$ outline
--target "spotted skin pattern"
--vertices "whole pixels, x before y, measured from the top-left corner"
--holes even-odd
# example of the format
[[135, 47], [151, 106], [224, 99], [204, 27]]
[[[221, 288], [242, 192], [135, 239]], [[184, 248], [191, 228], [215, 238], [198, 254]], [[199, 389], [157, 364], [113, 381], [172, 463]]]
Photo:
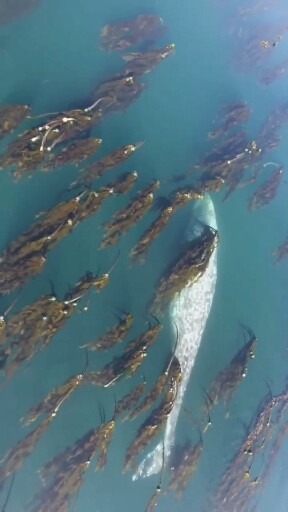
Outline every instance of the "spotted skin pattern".
[[[180, 362], [182, 370], [182, 381], [179, 387], [177, 397], [167, 422], [164, 437], [164, 447], [166, 464], [173, 447], [176, 427], [184, 396], [195, 361], [212, 304], [215, 291], [217, 276], [217, 249], [215, 249], [210, 259], [209, 264], [205, 273], [197, 282], [192, 285], [187, 285], [174, 300], [171, 306], [170, 317], [175, 330], [176, 323], [179, 335], [178, 342], [175, 354]], [[157, 473], [161, 470], [162, 462], [163, 445], [161, 441], [145, 458], [141, 463], [133, 477], [134, 480], [140, 477], [147, 477]], [[206, 196], [196, 208], [198, 218], [203, 222], [208, 224], [213, 228], [217, 229], [214, 207], [210, 197]], [[189, 233], [192, 233], [191, 228], [189, 225]]]

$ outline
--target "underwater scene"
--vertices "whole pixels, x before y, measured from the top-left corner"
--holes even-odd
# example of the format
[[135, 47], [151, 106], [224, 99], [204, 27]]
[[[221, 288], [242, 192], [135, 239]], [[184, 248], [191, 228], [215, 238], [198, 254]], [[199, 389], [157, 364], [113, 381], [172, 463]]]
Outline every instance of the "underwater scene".
[[287, 462], [288, 454], [288, 347], [287, 326], [288, 283], [287, 152], [288, 122], [288, 8], [284, 0], [203, 0], [196, 2], [164, 0], [105, 0], [0, 0], [0, 388], [1, 431], [0, 442], [0, 512], [264, 512], [288, 510]]

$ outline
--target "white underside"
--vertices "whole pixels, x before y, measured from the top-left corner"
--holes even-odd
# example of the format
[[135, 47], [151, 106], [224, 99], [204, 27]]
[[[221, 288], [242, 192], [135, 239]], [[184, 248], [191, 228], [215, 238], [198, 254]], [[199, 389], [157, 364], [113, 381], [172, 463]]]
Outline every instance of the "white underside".
[[[177, 397], [172, 410], [168, 418], [164, 435], [164, 450], [166, 463], [170, 455], [174, 444], [175, 431], [182, 403], [186, 389], [201, 341], [212, 304], [215, 290], [217, 275], [217, 250], [215, 250], [210, 259], [210, 261], [205, 273], [195, 284], [186, 286], [176, 298], [172, 304], [170, 317], [174, 328], [176, 323], [179, 336], [177, 348], [175, 353], [181, 365], [182, 371], [182, 381], [179, 387]], [[145, 458], [141, 463], [133, 476], [133, 481], [139, 477], [148, 477], [161, 471], [163, 458], [163, 442], [161, 441]], [[205, 221], [211, 226], [216, 228], [216, 224], [215, 213], [212, 201], [208, 198], [207, 202], [206, 215]]]

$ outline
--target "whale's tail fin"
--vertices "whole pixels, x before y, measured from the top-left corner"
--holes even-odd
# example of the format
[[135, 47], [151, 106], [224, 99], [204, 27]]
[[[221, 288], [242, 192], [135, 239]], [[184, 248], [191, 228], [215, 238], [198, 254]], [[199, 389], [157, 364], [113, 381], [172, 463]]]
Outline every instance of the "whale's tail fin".
[[162, 468], [163, 464], [163, 442], [160, 442], [143, 460], [138, 467], [132, 478], [133, 481], [139, 478], [144, 478], [149, 477], [160, 472]]

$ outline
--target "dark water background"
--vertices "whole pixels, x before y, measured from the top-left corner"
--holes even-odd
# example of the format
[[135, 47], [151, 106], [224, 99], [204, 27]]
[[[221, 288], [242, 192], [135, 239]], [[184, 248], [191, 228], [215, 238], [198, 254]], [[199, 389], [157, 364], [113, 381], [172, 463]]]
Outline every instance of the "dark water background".
[[[175, 42], [177, 51], [144, 79], [147, 87], [142, 96], [127, 111], [111, 115], [93, 130], [93, 135], [103, 138], [100, 156], [121, 145], [145, 140], [145, 144], [126, 164], [109, 173], [109, 182], [122, 171], [137, 169], [139, 190], [155, 178], [163, 182], [169, 177], [183, 172], [205, 154], [212, 145], [207, 136], [222, 105], [234, 101], [246, 100], [253, 111], [247, 130], [252, 140], [270, 110], [286, 101], [288, 80], [286, 76], [268, 88], [256, 82], [253, 73], [237, 73], [237, 58], [233, 56], [232, 38], [233, 16], [237, 9], [209, 0], [198, 2], [106, 0], [100, 3], [93, 0], [41, 0], [38, 8], [25, 17], [0, 28], [0, 102], [24, 102], [32, 105], [34, 114], [63, 110], [84, 100], [93, 86], [121, 70], [121, 55], [101, 51], [98, 34], [104, 24], [147, 12], [160, 14], [169, 29], [162, 43]], [[277, 197], [270, 205], [253, 213], [248, 213], [246, 205], [254, 186], [236, 192], [227, 202], [222, 203], [220, 194], [212, 194], [219, 229], [218, 280], [214, 302], [185, 401], [197, 416], [202, 398], [199, 384], [207, 387], [212, 378], [231, 359], [241, 342], [238, 320], [252, 327], [259, 339], [255, 359], [250, 363], [247, 378], [240, 386], [230, 406], [230, 417], [225, 420], [223, 408], [218, 407], [213, 417], [213, 427], [205, 437], [204, 451], [196, 473], [181, 501], [175, 501], [171, 494], [159, 500], [158, 511], [202, 511], [206, 500], [243, 438], [243, 427], [240, 421], [248, 422], [259, 400], [266, 392], [265, 378], [270, 377], [275, 394], [282, 389], [287, 370], [287, 286], [288, 282], [287, 261], [274, 268], [272, 252], [287, 234], [287, 184], [284, 180]], [[145, 329], [145, 308], [157, 279], [167, 262], [178, 254], [182, 233], [191, 212], [189, 205], [184, 212], [180, 212], [152, 248], [145, 266], [128, 268], [127, 252], [152, 219], [152, 212], [119, 243], [121, 258], [108, 286], [101, 294], [92, 296], [88, 313], [74, 315], [45, 351], [37, 354], [29, 364], [23, 366], [14, 377], [0, 392], [1, 428], [0, 451], [3, 455], [26, 431], [19, 426], [19, 418], [53, 388], [81, 369], [85, 358], [78, 346], [105, 332], [107, 327], [115, 322], [113, 314], [117, 308], [133, 311], [136, 319], [131, 336]], [[22, 511], [40, 484], [36, 471], [40, 465], [99, 422], [98, 403], [103, 403], [107, 417], [113, 413], [114, 391], [120, 397], [140, 381], [137, 374], [133, 379], [118, 384], [112, 391], [86, 387], [76, 391], [66, 403], [16, 477], [15, 485], [7, 512]], [[113, 262], [117, 253], [115, 246], [100, 253], [101, 223], [127, 201], [126, 196], [106, 201], [100, 213], [80, 225], [50, 253], [43, 273], [26, 285], [17, 305], [17, 309], [50, 290], [48, 279], [52, 279], [57, 293], [61, 296], [88, 269], [106, 271]], [[103, 472], [88, 471], [77, 501], [77, 510], [85, 512], [143, 511], [159, 478], [132, 482], [130, 475], [121, 472], [125, 450], [142, 419], [130, 423], [119, 423], [109, 451], [108, 464]], [[15, 184], [7, 171], [1, 172], [0, 233], [0, 250], [29, 226], [38, 212], [48, 209], [62, 199], [61, 192], [78, 172], [73, 166], [46, 174], [38, 173]], [[286, 480], [288, 447], [286, 442], [277, 461], [269, 487], [259, 490], [259, 512], [287, 510], [287, 489]], [[167, 323], [142, 369], [151, 384], [160, 372], [173, 340]], [[178, 433], [178, 440], [199, 438], [196, 430], [183, 415]], [[248, 21], [253, 26], [269, 25], [277, 15], [277, 6]], [[277, 160], [287, 167], [287, 128], [283, 132], [282, 145], [267, 160]], [[91, 353], [90, 368], [100, 368], [111, 358], [111, 354]], [[288, 48], [288, 35], [271, 58], [270, 63], [284, 58]], [[0, 303], [4, 311], [12, 297], [3, 297]], [[163, 193], [169, 193], [170, 187], [163, 185]], [[113, 355], [121, 352], [121, 346], [113, 351]]]

